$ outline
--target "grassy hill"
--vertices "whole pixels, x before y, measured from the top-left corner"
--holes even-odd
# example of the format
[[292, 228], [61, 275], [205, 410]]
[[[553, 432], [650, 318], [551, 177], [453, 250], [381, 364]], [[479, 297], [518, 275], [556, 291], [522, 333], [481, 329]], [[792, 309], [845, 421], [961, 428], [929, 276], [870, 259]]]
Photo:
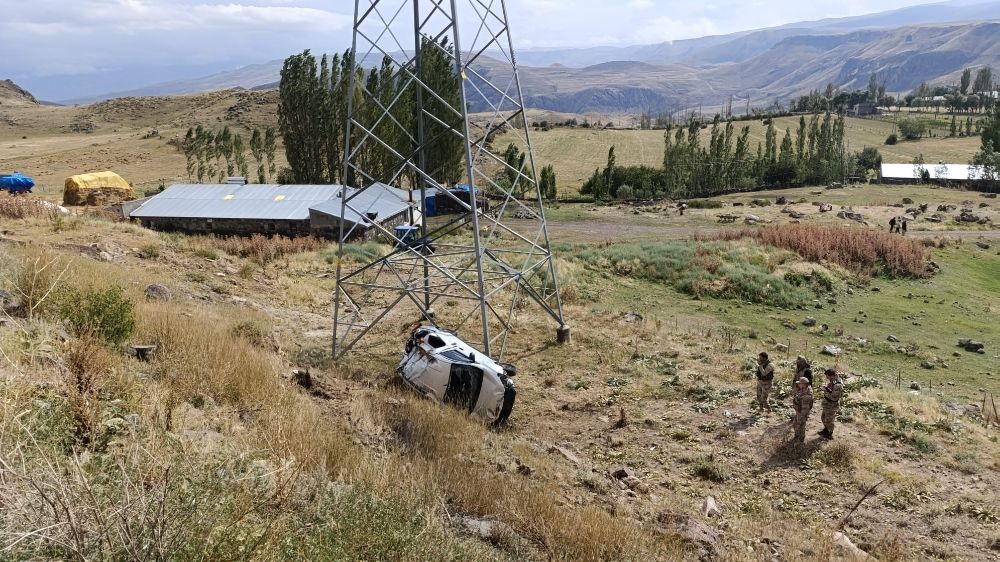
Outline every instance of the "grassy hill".
[[[0, 170], [19, 170], [35, 179], [38, 185], [37, 192], [53, 200], [61, 199], [64, 178], [74, 174], [106, 170], [116, 171], [140, 190], [186, 180], [185, 158], [176, 145], [189, 127], [200, 125], [213, 129], [229, 126], [249, 140], [249, 132], [254, 128], [277, 127], [276, 107], [277, 91], [228, 90], [185, 96], [119, 98], [89, 105], [67, 107], [61, 106], [20, 105], [16, 107], [0, 106]], [[284, 164], [283, 149], [278, 149], [279, 167]]]
[[[0, 518], [0, 547], [10, 559], [131, 558], [369, 560], [575, 560], [834, 560], [852, 556], [833, 534], [839, 523], [852, 542], [883, 561], [981, 559], [998, 546], [1000, 448], [982, 405], [998, 387], [1000, 295], [995, 227], [941, 222], [915, 221], [907, 238], [877, 232], [905, 203], [967, 207], [996, 222], [995, 200], [956, 190], [890, 186], [780, 191], [803, 218], [795, 226], [776, 204], [753, 209], [760, 219], [799, 234], [780, 247], [737, 226], [719, 227], [713, 209], [692, 209], [682, 217], [663, 205], [556, 205], [548, 215], [572, 343], [558, 347], [551, 320], [530, 306], [519, 308], [505, 357], [517, 365], [518, 396], [511, 423], [500, 432], [405, 390], [394, 375], [413, 311], [397, 310], [339, 365], [330, 360], [330, 303], [338, 257], [332, 244], [316, 240], [289, 254], [268, 238], [226, 240], [153, 231], [95, 216], [62, 216], [30, 203], [37, 196], [58, 200], [66, 174], [110, 167], [142, 187], [184, 176], [184, 158], [171, 143], [191, 125], [274, 126], [274, 92], [228, 91], [172, 98], [126, 98], [83, 107], [3, 106], [16, 125], [0, 123], [0, 168], [19, 168], [42, 182], [35, 196], [0, 197], [0, 472], [5, 482]], [[555, 163], [564, 195], [605, 160], [608, 145], [617, 144], [619, 163], [660, 163], [663, 132], [557, 129], [534, 133], [540, 163]], [[806, 444], [791, 444], [788, 383], [797, 354], [844, 373], [848, 389], [833, 443], [818, 439], [818, 405], [809, 421]], [[760, 415], [753, 407], [752, 360], [763, 349], [773, 354], [778, 374], [773, 415]], [[892, 147], [894, 157], [961, 158], [978, 139], [931, 139]], [[850, 119], [851, 146], [882, 142], [892, 124]], [[852, 207], [874, 226], [868, 227], [819, 212], [813, 201]], [[769, 192], [718, 197], [729, 213], [780, 194]], [[458, 308], [444, 302], [436, 318], [446, 327], [462, 325]], [[810, 251], [829, 238], [857, 241], [809, 259]], [[128, 344], [157, 346], [149, 363], [126, 354]], [[984, 342], [983, 354], [955, 346], [961, 337]], [[349, 257], [389, 249], [375, 240]], [[722, 508], [716, 515], [702, 509], [709, 496]], [[821, 355], [827, 344], [842, 348], [837, 358]], [[878, 484], [878, 489], [853, 512], [859, 498]]]
[[[556, 171], [560, 195], [573, 196], [596, 168], [605, 166], [609, 147], [615, 145], [617, 162], [622, 165], [635, 165], [662, 166], [664, 131], [575, 129], [555, 128], [548, 131], [533, 131], [531, 137], [538, 165], [552, 164]], [[915, 141], [904, 141], [890, 147], [884, 144], [886, 137], [896, 130], [889, 116], [882, 120], [846, 118], [845, 136], [851, 150], [859, 150], [866, 146], [874, 146], [882, 153], [885, 163], [908, 163], [921, 153], [927, 162], [967, 163], [980, 148], [980, 138], [947, 138], [947, 117], [939, 118], [933, 131], [936, 136]], [[764, 142], [766, 127], [761, 121], [734, 122], [734, 127], [737, 131], [744, 126], [751, 126], [751, 147]], [[794, 137], [799, 121], [799, 117], [782, 117], [774, 120], [779, 133], [779, 142], [786, 128], [791, 129]], [[513, 136], [499, 136], [494, 144], [501, 147], [514, 140]], [[708, 141], [709, 128], [703, 131], [703, 145]]]
[[[942, 237], [910, 240], [853, 226], [850, 231], [942, 268], [932, 276], [868, 277], [837, 261], [811, 262], [792, 251], [748, 240], [694, 240], [660, 231], [639, 242], [622, 234], [638, 214], [609, 207], [594, 212], [587, 238], [571, 240], [561, 233], [577, 219], [554, 219], [552, 229], [573, 343], [556, 347], [552, 322], [529, 306], [519, 311], [507, 358], [518, 365], [518, 396], [511, 425], [494, 433], [460, 412], [417, 397], [394, 382], [408, 312], [398, 311], [340, 365], [329, 361], [329, 307], [334, 261], [329, 246], [258, 263], [211, 238], [159, 233], [92, 217], [5, 219], [0, 258], [0, 287], [22, 304], [25, 294], [46, 295], [0, 313], [0, 457], [5, 480], [0, 539], [11, 559], [128, 557], [140, 551], [195, 559], [606, 560], [851, 560], [833, 533], [849, 513], [843, 532], [859, 547], [884, 561], [978, 559], [997, 547], [999, 448], [979, 406], [985, 391], [997, 392], [998, 256], [964, 241]], [[805, 445], [790, 443], [789, 360], [799, 354], [845, 373], [848, 389], [833, 443], [818, 439], [818, 405], [809, 421]], [[840, 190], [835, 196], [885, 208], [899, 196], [933, 204], [969, 195], [954, 191], [902, 188]], [[753, 384], [748, 366], [762, 349], [777, 363], [774, 414], [761, 416], [752, 408]], [[127, 342], [158, 345], [151, 362], [141, 362], [95, 337], [128, 323]], [[647, 208], [639, 218], [666, 229], [679, 218]], [[984, 355], [954, 347], [961, 336], [986, 342]], [[170, 290], [167, 300], [148, 299], [144, 290], [154, 282]], [[828, 343], [844, 349], [838, 359], [819, 354]], [[708, 516], [701, 506], [710, 495], [722, 509]], [[293, 369], [309, 371], [307, 386]], [[97, 316], [101, 331], [86, 331]], [[872, 496], [851, 510], [878, 483]]]

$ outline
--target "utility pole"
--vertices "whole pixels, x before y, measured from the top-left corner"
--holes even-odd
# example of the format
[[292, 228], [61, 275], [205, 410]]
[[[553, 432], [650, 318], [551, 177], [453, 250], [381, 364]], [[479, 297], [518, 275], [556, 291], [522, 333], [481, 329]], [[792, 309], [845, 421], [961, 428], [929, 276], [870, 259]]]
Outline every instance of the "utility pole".
[[[418, 321], [450, 329], [469, 341], [481, 337], [480, 351], [498, 360], [504, 355], [517, 311], [528, 301], [557, 323], [556, 340], [561, 344], [569, 341], [548, 233], [506, 6], [506, 0], [355, 0], [352, 57], [360, 66], [375, 57], [389, 62], [402, 91], [414, 91], [415, 98], [402, 95], [387, 102], [351, 72], [351, 90], [361, 94], [349, 97], [342, 178], [355, 178], [355, 184], [342, 190], [341, 217], [362, 217], [356, 224], [341, 220], [333, 317], [333, 357], [338, 360], [369, 334], [398, 338], [399, 325]], [[420, 229], [421, 241], [413, 244], [366, 212], [379, 203], [379, 187], [363, 156], [369, 149], [387, 153], [392, 161], [388, 184], [397, 186], [405, 176], [415, 178], [421, 208], [414, 210], [416, 195], [409, 193], [411, 225]], [[443, 137], [460, 140], [461, 164], [468, 191], [456, 189], [435, 173], [441, 166], [428, 161], [440, 151]], [[394, 248], [386, 255], [348, 269], [344, 248], [351, 240], [373, 235]], [[500, 132], [512, 133], [527, 156], [521, 165], [507, 163], [488, 141]], [[454, 80], [428, 80], [423, 68], [430, 57], [448, 62]], [[403, 126], [396, 114], [413, 98], [416, 127]], [[429, 221], [427, 200], [433, 196], [440, 210], [446, 205], [458, 211]], [[487, 55], [497, 61], [488, 75], [479, 71], [479, 61]], [[495, 181], [497, 167], [515, 179], [508, 186]], [[402, 45], [413, 45], [412, 53]]]

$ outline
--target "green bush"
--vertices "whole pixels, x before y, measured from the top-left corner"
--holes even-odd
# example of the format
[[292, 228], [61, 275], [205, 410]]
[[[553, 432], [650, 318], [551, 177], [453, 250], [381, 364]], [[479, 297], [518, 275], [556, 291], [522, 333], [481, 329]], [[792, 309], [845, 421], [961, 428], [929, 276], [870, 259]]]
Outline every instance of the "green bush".
[[231, 330], [232, 334], [247, 341], [257, 347], [264, 347], [270, 340], [270, 335], [264, 327], [252, 320], [245, 320], [234, 324]]
[[194, 249], [193, 253], [195, 256], [214, 261], [218, 259], [218, 254], [216, 250], [212, 248], [202, 247]]
[[697, 477], [706, 480], [719, 483], [725, 482], [729, 478], [728, 470], [719, 461], [714, 458], [714, 455], [709, 455], [696, 461], [692, 467], [692, 474]]
[[[385, 253], [383, 246], [373, 241], [369, 241], [362, 244], [344, 244], [344, 255], [346, 260], [361, 262], [368, 261], [382, 257]], [[335, 249], [324, 253], [324, 258], [327, 263], [332, 264], [336, 263], [337, 255], [337, 250]]]
[[160, 255], [160, 246], [155, 243], [150, 243], [142, 245], [139, 249], [140, 256], [145, 259], [157, 259]]
[[796, 287], [801, 287], [810, 288], [817, 294], [832, 291], [834, 287], [834, 282], [830, 277], [821, 271], [815, 270], [809, 273], [793, 272], [787, 272], [784, 276], [784, 280]]
[[697, 199], [686, 202], [688, 208], [695, 209], [719, 209], [723, 207], [722, 202], [714, 199]]
[[113, 286], [105, 289], [89, 289], [67, 288], [63, 289], [58, 299], [58, 314], [65, 322], [69, 330], [78, 337], [94, 337], [112, 345], [120, 345], [130, 338], [135, 328], [135, 317], [134, 304], [120, 287]]
[[564, 247], [563, 254], [579, 260], [591, 268], [609, 271], [616, 275], [640, 278], [668, 285], [683, 293], [698, 297], [728, 298], [783, 307], [793, 307], [815, 298], [807, 290], [797, 287], [780, 277], [771, 273], [764, 261], [734, 245], [724, 242], [695, 243], [683, 241], [635, 242], [596, 247], [592, 246]]
[[898, 136], [894, 133], [888, 136], [885, 141], [886, 146], [887, 145], [896, 145], [898, 142]]

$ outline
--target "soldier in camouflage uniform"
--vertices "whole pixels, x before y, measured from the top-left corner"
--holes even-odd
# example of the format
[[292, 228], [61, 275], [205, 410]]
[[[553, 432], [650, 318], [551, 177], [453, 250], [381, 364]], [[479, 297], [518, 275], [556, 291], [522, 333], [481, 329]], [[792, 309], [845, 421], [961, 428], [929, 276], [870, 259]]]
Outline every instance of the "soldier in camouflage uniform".
[[758, 363], [756, 371], [757, 387], [757, 403], [761, 411], [771, 412], [771, 408], [769, 404], [769, 396], [772, 386], [774, 375], [774, 366], [770, 361], [767, 352], [760, 352], [758, 359]]
[[833, 440], [833, 433], [835, 425], [835, 419], [839, 409], [839, 403], [843, 393], [843, 382], [834, 369], [827, 369], [825, 372], [827, 379], [827, 383], [822, 389], [824, 395], [822, 405], [822, 411], [821, 418], [824, 426], [823, 430], [819, 432], [819, 435], [829, 440]]
[[809, 380], [803, 376], [796, 383], [797, 388], [793, 400], [793, 405], [795, 412], [795, 417], [793, 423], [795, 440], [800, 443], [804, 443], [805, 437], [805, 426], [813, 404], [813, 395]]

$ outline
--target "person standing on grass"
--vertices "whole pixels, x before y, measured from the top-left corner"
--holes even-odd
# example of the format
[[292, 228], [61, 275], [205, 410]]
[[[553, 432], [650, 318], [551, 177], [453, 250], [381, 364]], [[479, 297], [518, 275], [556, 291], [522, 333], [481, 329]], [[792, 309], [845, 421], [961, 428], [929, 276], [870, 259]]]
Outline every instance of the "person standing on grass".
[[795, 374], [793, 380], [793, 393], [794, 391], [798, 380], [802, 378], [806, 378], [811, 386], [813, 375], [810, 364], [808, 362], [805, 357], [800, 355], [796, 358], [795, 367]]
[[907, 232], [908, 225], [908, 221], [904, 219], [901, 224], [901, 234], [905, 236]]
[[774, 366], [770, 361], [767, 352], [761, 352], [758, 357], [758, 362], [756, 370], [757, 388], [757, 402], [761, 411], [772, 412], [771, 408], [769, 404], [769, 396], [771, 389], [774, 376]]
[[890, 233], [895, 233], [896, 227], [896, 218], [892, 217], [889, 222], [890, 229]]
[[827, 383], [823, 388], [824, 398], [823, 398], [821, 418], [824, 426], [823, 430], [819, 432], [819, 435], [829, 440], [833, 440], [833, 433], [835, 425], [835, 419], [839, 409], [839, 403], [843, 393], [843, 382], [834, 369], [826, 369], [825, 374], [827, 378]]
[[805, 437], [805, 426], [813, 405], [813, 394], [809, 379], [803, 377], [796, 380], [796, 390], [793, 400], [793, 407], [795, 412], [795, 416], [793, 422], [794, 438], [799, 444], [804, 443]]

